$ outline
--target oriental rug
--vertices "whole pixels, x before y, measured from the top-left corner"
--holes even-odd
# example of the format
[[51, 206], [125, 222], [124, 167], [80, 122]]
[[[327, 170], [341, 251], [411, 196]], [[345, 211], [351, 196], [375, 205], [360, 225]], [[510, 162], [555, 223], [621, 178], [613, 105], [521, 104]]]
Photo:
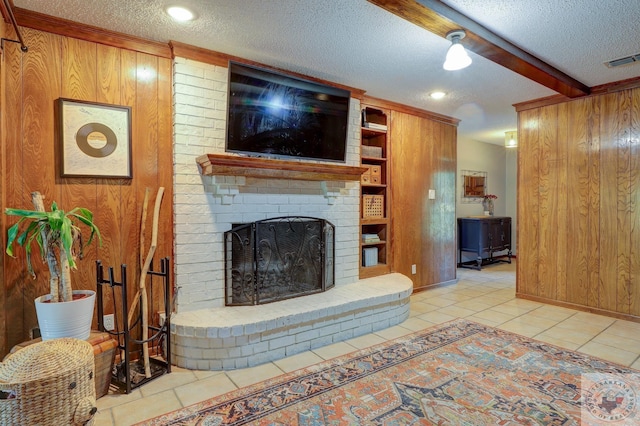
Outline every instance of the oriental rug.
[[640, 392], [640, 373], [635, 370], [508, 332], [465, 320], [456, 320], [265, 381], [143, 422], [147, 425], [302, 425], [306, 426], [341, 425], [562, 425], [640, 424], [638, 409]]

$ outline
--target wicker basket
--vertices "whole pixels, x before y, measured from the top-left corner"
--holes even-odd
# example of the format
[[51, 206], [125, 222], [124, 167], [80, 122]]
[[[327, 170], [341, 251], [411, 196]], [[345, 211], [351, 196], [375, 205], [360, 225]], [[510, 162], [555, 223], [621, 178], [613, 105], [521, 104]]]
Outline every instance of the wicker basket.
[[362, 195], [362, 218], [384, 218], [384, 195]]
[[59, 338], [30, 345], [7, 356], [0, 366], [0, 387], [3, 399], [0, 399], [0, 425], [71, 425], [92, 424], [94, 415], [97, 410], [95, 403], [94, 355], [92, 345], [85, 341], [71, 338]]
[[361, 152], [362, 156], [369, 157], [378, 158], [382, 158], [382, 147], [374, 146], [362, 145], [361, 148]]
[[[93, 347], [95, 367], [95, 371], [96, 399], [100, 398], [108, 393], [111, 381], [112, 371], [116, 350], [118, 343], [108, 332], [100, 332], [92, 329], [87, 340]], [[13, 353], [28, 346], [42, 341], [41, 337], [33, 340], [23, 342], [13, 347], [10, 352]]]

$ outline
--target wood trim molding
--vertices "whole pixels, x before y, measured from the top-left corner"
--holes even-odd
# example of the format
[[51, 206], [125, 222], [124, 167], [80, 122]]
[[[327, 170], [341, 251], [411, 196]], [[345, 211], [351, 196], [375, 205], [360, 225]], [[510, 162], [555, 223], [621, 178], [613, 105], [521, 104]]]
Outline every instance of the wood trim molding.
[[158, 57], [167, 58], [171, 58], [171, 50], [168, 44], [152, 41], [137, 37], [111, 31], [97, 27], [87, 25], [16, 7], [14, 12], [18, 25], [42, 31], [111, 46], [153, 55]]
[[516, 298], [528, 300], [552, 305], [596, 314], [640, 323], [640, 317], [634, 315], [621, 313], [598, 308], [575, 304], [556, 300], [538, 296], [529, 295], [516, 291]]
[[444, 38], [449, 31], [463, 28], [466, 32], [466, 36], [463, 42], [464, 46], [470, 50], [529, 79], [537, 82], [555, 91], [571, 98], [583, 96], [590, 93], [589, 87], [527, 52], [454, 9], [439, 0], [367, 0], [370, 2], [408, 21]]
[[173, 58], [178, 57], [193, 60], [212, 65], [224, 67], [228, 67], [228, 62], [232, 61], [269, 69], [308, 80], [351, 91], [351, 97], [358, 99], [362, 99], [365, 92], [364, 90], [351, 87], [305, 75], [279, 68], [231, 55], [202, 48], [175, 41], [170, 41], [169, 44], [171, 48]]
[[362, 100], [362, 103], [369, 106], [392, 110], [398, 112], [406, 113], [412, 115], [455, 126], [457, 127], [460, 121], [459, 119], [417, 108], [386, 100], [368, 96], [365, 95]]
[[[592, 87], [591, 94], [587, 96], [587, 97], [600, 95], [625, 90], [639, 88], [640, 86], [640, 77], [634, 77], [632, 78], [618, 81]], [[554, 95], [548, 97], [536, 99], [519, 103], [513, 104], [517, 112], [548, 106], [565, 102], [573, 100], [572, 99], [562, 95]]]
[[218, 154], [206, 154], [199, 156], [196, 160], [202, 175], [215, 176], [235, 176], [261, 178], [286, 179], [320, 181], [360, 181], [361, 175], [368, 169], [363, 167], [340, 165], [325, 163], [319, 163], [292, 161], [263, 158], [234, 156]]

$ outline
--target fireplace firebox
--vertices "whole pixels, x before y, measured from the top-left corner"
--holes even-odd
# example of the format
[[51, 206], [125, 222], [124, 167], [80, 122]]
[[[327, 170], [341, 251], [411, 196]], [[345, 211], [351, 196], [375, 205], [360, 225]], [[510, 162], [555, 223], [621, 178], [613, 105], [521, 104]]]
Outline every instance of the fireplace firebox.
[[230, 306], [263, 304], [305, 295], [326, 291], [334, 286], [335, 230], [334, 225], [324, 219], [297, 216], [275, 218], [235, 226], [224, 234], [225, 250], [225, 305]]

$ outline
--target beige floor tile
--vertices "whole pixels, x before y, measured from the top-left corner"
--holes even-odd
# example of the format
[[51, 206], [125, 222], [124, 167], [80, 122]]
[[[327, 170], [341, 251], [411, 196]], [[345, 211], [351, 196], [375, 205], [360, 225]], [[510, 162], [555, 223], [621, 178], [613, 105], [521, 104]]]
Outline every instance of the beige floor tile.
[[193, 370], [194, 375], [195, 375], [198, 380], [204, 379], [214, 375], [222, 373], [219, 371], [197, 370]]
[[605, 329], [608, 327], [602, 324], [594, 324], [587, 321], [582, 321], [578, 319], [574, 316], [573, 316], [565, 320], [558, 322], [557, 327], [584, 334], [588, 334], [594, 337]]
[[475, 311], [457, 306], [456, 304], [452, 306], [447, 306], [440, 309], [436, 312], [452, 316], [458, 318], [464, 318], [472, 315], [476, 313]]
[[164, 413], [182, 408], [181, 404], [173, 390], [169, 390], [144, 398], [144, 401], [134, 401], [116, 406], [111, 409], [115, 425], [121, 426], [128, 425], [153, 417], [160, 415]]
[[603, 329], [613, 324], [616, 320], [615, 318], [584, 312], [579, 311], [570, 319], [585, 323], [601, 326]]
[[529, 337], [532, 337], [541, 333], [545, 329], [529, 323], [511, 320], [505, 323], [501, 324], [495, 327], [497, 328], [514, 333]]
[[640, 357], [638, 357], [631, 366], [633, 368], [639, 371], [640, 371]]
[[410, 318], [399, 325], [410, 330], [413, 332], [420, 331], [432, 327], [434, 324], [419, 318]]
[[532, 315], [531, 311], [527, 313], [513, 319], [512, 321], [520, 322], [520, 323], [533, 325], [542, 329], [548, 329], [553, 327], [558, 324], [558, 321], [554, 319], [551, 319], [533, 315]]
[[481, 302], [476, 299], [472, 299], [467, 301], [457, 303], [455, 306], [460, 307], [471, 310], [475, 312], [478, 312], [486, 310], [492, 307], [492, 305], [484, 303]]
[[528, 314], [537, 317], [554, 320], [558, 322], [566, 319], [577, 313], [577, 311], [570, 309], [548, 305], [545, 305], [540, 307], [529, 312]]
[[217, 375], [175, 388], [175, 393], [183, 406], [187, 406], [220, 395], [224, 394], [233, 390], [237, 389], [237, 386], [231, 381], [227, 375], [223, 374], [217, 374]]
[[472, 321], [485, 325], [492, 327], [499, 325], [500, 324], [496, 322], [486, 318], [480, 317], [474, 315], [469, 317], [465, 319]]
[[227, 371], [226, 374], [237, 387], [243, 387], [271, 378], [278, 376], [285, 373], [273, 363], [267, 363], [259, 366]]
[[320, 348], [315, 349], [312, 351], [325, 360], [348, 354], [358, 349], [345, 342], [340, 342], [333, 344]]
[[560, 341], [566, 341], [576, 345], [580, 346], [586, 343], [591, 340], [594, 336], [590, 333], [584, 333], [580, 331], [576, 330], [572, 330], [555, 326], [545, 331], [544, 330], [543, 334], [552, 338], [556, 339]]
[[434, 311], [440, 309], [440, 307], [435, 305], [424, 302], [417, 302], [413, 303], [413, 301], [410, 306], [410, 315], [417, 315], [428, 312]]
[[97, 413], [95, 414], [94, 419], [93, 426], [115, 426], [113, 420], [111, 409], [107, 409], [101, 410], [99, 409]]
[[544, 342], [566, 349], [572, 350], [576, 350], [580, 345], [580, 344], [572, 342], [562, 339], [555, 337], [551, 334], [547, 334], [547, 332], [544, 332], [534, 336], [535, 339]]
[[456, 302], [457, 301], [451, 299], [445, 298], [442, 296], [436, 296], [438, 297], [426, 298], [425, 297], [424, 302], [433, 305], [440, 307], [443, 307], [455, 304]]
[[196, 381], [197, 378], [193, 371], [184, 370], [182, 371], [163, 375], [147, 383], [139, 388], [142, 394], [142, 397], [147, 397], [156, 393], [162, 392], [166, 390], [169, 390], [182, 385]]
[[474, 298], [471, 296], [462, 294], [461, 291], [455, 291], [457, 292], [453, 292], [439, 296], [439, 297], [450, 300], [454, 301], [454, 303], [456, 303], [469, 300]]
[[630, 352], [614, 347], [591, 341], [576, 349], [580, 352], [597, 357], [626, 366], [630, 366], [637, 358], [639, 354]]
[[412, 330], [403, 326], [403, 324], [395, 326], [382, 330], [377, 331], [373, 334], [379, 335], [379, 336], [388, 340], [392, 340], [396, 338], [404, 336], [408, 334], [412, 333]]
[[640, 340], [640, 323], [631, 322], [629, 321], [618, 320], [607, 328], [605, 332], [629, 339], [636, 340]]
[[138, 389], [133, 390], [130, 394], [126, 394], [120, 391], [115, 391], [111, 390], [108, 394], [102, 397], [97, 400], [97, 405], [98, 409], [107, 409], [119, 405], [139, 400], [143, 397], [139, 387]]
[[511, 302], [507, 302], [492, 307], [491, 310], [509, 315], [514, 317], [522, 315], [531, 311], [533, 308], [521, 307], [507, 304]]
[[627, 351], [636, 353], [640, 353], [640, 340], [635, 340], [613, 334], [607, 329], [593, 338], [593, 341], [599, 343], [609, 346], [617, 348], [622, 348]]
[[386, 342], [387, 340], [375, 334], [371, 333], [366, 335], [360, 336], [356, 338], [350, 339], [345, 342], [352, 346], [358, 349], [362, 349], [366, 348], [382, 343]]
[[418, 316], [417, 318], [436, 324], [441, 324], [450, 321], [454, 320], [458, 317], [443, 313], [438, 311], [433, 311], [435, 312], [431, 312]]
[[318, 355], [310, 351], [305, 351], [305, 352], [295, 355], [287, 357], [281, 360], [274, 361], [272, 362], [285, 372], [289, 372], [309, 366], [324, 361]]
[[508, 314], [489, 309], [484, 311], [479, 312], [471, 316], [469, 319], [478, 318], [492, 322], [496, 325], [504, 323], [513, 319], [515, 316]]

